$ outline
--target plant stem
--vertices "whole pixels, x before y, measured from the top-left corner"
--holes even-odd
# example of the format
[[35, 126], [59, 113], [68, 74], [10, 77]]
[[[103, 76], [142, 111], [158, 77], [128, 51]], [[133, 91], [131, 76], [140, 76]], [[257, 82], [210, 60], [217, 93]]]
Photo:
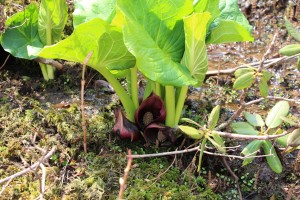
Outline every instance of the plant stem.
[[177, 125], [179, 121], [182, 111], [186, 97], [187, 96], [188, 86], [182, 86], [180, 90], [180, 93], [177, 101], [175, 113], [175, 125]]
[[49, 80], [50, 79], [54, 79], [54, 67], [50, 65], [46, 65], [47, 72]]
[[151, 84], [150, 80], [149, 79], [146, 85], [146, 87], [144, 93], [143, 100], [144, 100], [150, 95], [152, 91]]
[[117, 94], [120, 99], [120, 100], [123, 105], [126, 112], [127, 116], [128, 119], [133, 122], [134, 120], [134, 114], [136, 109], [132, 100], [123, 87], [119, 82], [109, 71], [109, 70], [103, 67], [97, 69], [103, 76], [111, 85], [113, 87]]
[[161, 98], [161, 85], [159, 83], [155, 83], [155, 87], [156, 95], [160, 96]]
[[202, 141], [201, 146], [200, 154], [199, 157], [198, 170], [197, 170], [200, 175], [202, 160], [205, 149], [205, 147], [207, 140], [206, 136]]
[[156, 95], [156, 85], [154, 81], [150, 80], [148, 80], [150, 83], [151, 87], [151, 91], [155, 93]]
[[49, 79], [47, 71], [46, 65], [42, 63], [39, 63], [41, 69], [44, 79], [44, 80], [48, 81]]
[[137, 75], [137, 68], [136, 66], [130, 69], [131, 75], [131, 97], [133, 101], [135, 108], [136, 110], [139, 107], [138, 94], [139, 96], [138, 92]]
[[[51, 15], [50, 11], [47, 11], [46, 15], [47, 19], [46, 30], [46, 45], [51, 45], [53, 44], [52, 37], [52, 32], [51, 19]], [[50, 65], [46, 65], [47, 73], [48, 78], [50, 79], [54, 79], [54, 68]]]
[[165, 96], [166, 115], [166, 120], [165, 125], [171, 127], [175, 127], [175, 95], [174, 86], [165, 86], [166, 95]]

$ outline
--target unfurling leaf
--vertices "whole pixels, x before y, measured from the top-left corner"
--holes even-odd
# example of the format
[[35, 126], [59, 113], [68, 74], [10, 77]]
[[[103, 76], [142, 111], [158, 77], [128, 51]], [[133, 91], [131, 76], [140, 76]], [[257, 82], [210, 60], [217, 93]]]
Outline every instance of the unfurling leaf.
[[181, 125], [177, 127], [184, 133], [191, 138], [196, 139], [198, 140], [202, 138], [204, 134], [203, 135], [203, 131], [201, 131], [189, 126], [187, 126]]
[[270, 111], [267, 116], [266, 121], [265, 121], [267, 126], [270, 128], [274, 128], [280, 125], [282, 122], [283, 121], [281, 117], [286, 117], [289, 111], [289, 103], [286, 101], [279, 101], [279, 102], [275, 104], [275, 105]]
[[248, 112], [244, 112], [243, 114], [246, 119], [250, 124], [254, 126], [258, 126], [260, 127], [265, 125], [265, 124], [262, 118], [259, 114], [253, 113], [255, 114], [252, 114]]
[[[242, 154], [246, 156], [246, 157], [249, 156], [255, 156], [260, 148], [263, 141], [261, 140], [255, 140], [251, 142], [243, 149], [244, 150], [240, 153]], [[245, 158], [243, 161], [243, 166], [244, 166], [250, 163], [254, 160], [254, 157], [250, 158]]]
[[208, 129], [213, 130], [216, 126], [219, 119], [220, 114], [220, 110], [221, 108], [218, 104], [211, 112], [209, 116], [207, 128], [208, 126]]
[[206, 29], [207, 25], [211, 18], [211, 14], [207, 12], [203, 13], [195, 13], [183, 19], [184, 23], [185, 41], [185, 50], [184, 55], [181, 61], [182, 64], [188, 68], [191, 74], [194, 78], [198, 80], [198, 85], [202, 85], [206, 73], [208, 68], [208, 63], [206, 46], [205, 39], [207, 30]]
[[266, 98], [268, 94], [268, 86], [267, 81], [263, 78], [262, 77], [259, 83], [259, 90], [262, 97]]
[[269, 167], [275, 172], [279, 174], [280, 173], [282, 172], [282, 165], [278, 156], [276, 152], [274, 147], [270, 141], [264, 141], [263, 144], [264, 153], [267, 155], [271, 155], [266, 157]]
[[290, 44], [292, 45], [288, 45], [284, 47], [279, 50], [279, 53], [286, 56], [292, 56], [296, 54], [300, 53], [300, 44]]
[[251, 86], [255, 79], [255, 77], [254, 72], [249, 72], [245, 74], [236, 79], [233, 86], [234, 89], [239, 90], [247, 88]]
[[56, 1], [48, 0], [42, 0], [40, 6], [38, 20], [38, 28], [39, 36], [44, 45], [51, 45], [57, 42], [61, 39], [61, 35], [67, 21], [68, 15], [68, 8], [67, 4], [65, 0], [54, 0]]
[[254, 72], [254, 69], [248, 67], [246, 68], [242, 68], [238, 69], [234, 72], [235, 78], [237, 78], [245, 74], [250, 72]]
[[248, 123], [246, 122], [236, 122], [231, 124], [231, 127], [235, 133], [247, 135], [257, 135], [259, 132], [258, 131], [254, 129], [255, 128]]
[[291, 134], [289, 134], [287, 141], [287, 145], [292, 147], [296, 147], [300, 145], [300, 129], [298, 129], [294, 130]]

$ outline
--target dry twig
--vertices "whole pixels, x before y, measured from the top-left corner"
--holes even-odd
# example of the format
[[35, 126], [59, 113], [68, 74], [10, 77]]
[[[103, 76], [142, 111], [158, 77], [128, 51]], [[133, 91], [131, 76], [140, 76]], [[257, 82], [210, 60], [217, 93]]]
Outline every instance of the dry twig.
[[90, 52], [86, 57], [83, 63], [82, 77], [81, 84], [81, 107], [82, 121], [82, 125], [84, 140], [83, 144], [84, 148], [84, 152], [86, 155], [87, 151], [87, 146], [86, 137], [87, 133], [86, 122], [84, 110], [84, 94], [85, 78], [85, 72], [86, 66], [93, 53], [94, 52]]
[[16, 178], [25, 174], [36, 169], [36, 168], [40, 166], [39, 165], [50, 158], [55, 152], [57, 148], [55, 145], [44, 157], [37, 162], [32, 165], [29, 167], [21, 171], [10, 176], [0, 180], [0, 184], [4, 183], [5, 182], [10, 181], [12, 179]]
[[0, 70], [4, 67], [10, 56], [11, 55], [8, 55], [5, 60], [3, 64], [1, 65]]
[[[209, 71], [206, 73], [206, 77], [207, 76], [224, 75], [233, 74], [237, 69], [244, 68], [249, 66], [257, 68], [260, 66], [261, 62], [262, 61], [257, 61], [259, 62], [248, 63], [250, 64], [244, 64], [237, 67], [231, 69], [221, 70], [215, 70]], [[265, 60], [264, 63], [265, 67], [269, 67], [275, 64], [282, 63], [280, 62], [286, 61], [291, 59], [296, 58], [299, 56], [300, 56], [300, 53], [292, 56], [285, 56], [268, 60]]]
[[[130, 157], [135, 158], [143, 158], [156, 157], [172, 155], [181, 154], [190, 152], [199, 151], [201, 150], [201, 145], [193, 148], [182, 150], [173, 151], [169, 152], [156, 153], [152, 154], [137, 155], [133, 155]], [[274, 156], [271, 154], [267, 155], [253, 156], [240, 156], [234, 155], [222, 154], [205, 151], [203, 151], [205, 154], [217, 156], [224, 157], [234, 158], [241, 159], [252, 158], [261, 157]]]
[[127, 165], [124, 171], [124, 175], [123, 178], [120, 178], [119, 183], [120, 183], [120, 187], [118, 199], [121, 200], [122, 200], [124, 189], [125, 191], [125, 186], [129, 171], [130, 171], [133, 159], [133, 157], [132, 153], [130, 149], [128, 149], [128, 153], [127, 158], [128, 158], [127, 163]]

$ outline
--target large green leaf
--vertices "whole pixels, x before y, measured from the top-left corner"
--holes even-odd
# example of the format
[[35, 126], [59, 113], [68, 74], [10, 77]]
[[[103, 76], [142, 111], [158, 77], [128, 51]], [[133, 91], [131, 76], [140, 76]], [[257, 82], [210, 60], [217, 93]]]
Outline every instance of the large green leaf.
[[35, 58], [36, 53], [43, 47], [43, 45], [40, 40], [38, 33], [38, 7], [34, 4], [29, 4], [23, 12], [19, 12], [7, 19], [6, 24], [7, 28], [5, 32], [2, 36], [1, 44], [4, 50], [10, 53], [14, 56], [20, 58], [31, 59]]
[[219, 16], [220, 12], [219, 7], [219, 1], [221, 0], [200, 0], [195, 4], [194, 9], [197, 12], [206, 12], [206, 11], [210, 13], [212, 17], [212, 20]]
[[211, 15], [207, 12], [203, 13], [195, 13], [188, 17], [184, 18], [185, 44], [185, 50], [182, 62], [183, 65], [187, 66], [192, 76], [198, 79], [200, 85], [201, 85], [205, 77], [208, 67], [208, 62], [206, 46], [205, 42], [206, 32], [206, 26], [210, 19], [211, 19]]
[[254, 39], [251, 35], [249, 31], [242, 25], [237, 22], [233, 21], [219, 20], [217, 26], [211, 26], [210, 33], [210, 34], [207, 38], [206, 44], [216, 44], [228, 42], [233, 42], [250, 41], [254, 41]]
[[38, 20], [38, 31], [40, 38], [40, 39], [44, 45], [49, 45], [53, 44], [57, 42], [61, 39], [61, 35], [65, 25], [67, 21], [68, 13], [68, 7], [65, 0], [42, 0], [40, 6]]
[[39, 55], [40, 57], [49, 58], [58, 58], [71, 61], [78, 62], [82, 63], [89, 52], [93, 51], [93, 54], [88, 63], [88, 65], [96, 69], [96, 70], [102, 67], [106, 67], [112, 70], [120, 70], [127, 69], [135, 65], [135, 60], [133, 56], [129, 53], [123, 42], [121, 29], [111, 26], [106, 22], [98, 18], [96, 18], [88, 22], [80, 25], [74, 30], [71, 36], [66, 39], [61, 41], [55, 45], [49, 46], [44, 48]]
[[231, 124], [231, 127], [235, 133], [249, 135], [257, 135], [259, 132], [258, 131], [254, 129], [255, 128], [248, 123], [246, 122], [236, 122]]
[[238, 0], [220, 0], [219, 7], [220, 11], [220, 15], [212, 22], [209, 30], [209, 34], [207, 38], [207, 43], [213, 43], [213, 44], [229, 42], [254, 41], [254, 39], [251, 35], [252, 27], [249, 23], [247, 19], [240, 10], [238, 4]]
[[124, 37], [125, 43], [131, 53], [136, 57], [138, 69], [148, 78], [164, 85], [169, 85], [180, 86], [194, 84], [198, 82], [191, 77], [188, 69], [184, 66], [178, 63], [182, 58], [184, 51], [184, 31], [182, 18], [191, 13], [193, 9], [193, 5], [191, 0], [186, 1], [182, 0], [175, 0], [163, 1], [151, 0], [147, 1], [141, 0], [121, 0], [117, 2], [119, 8], [125, 17]]
[[74, 27], [78, 26], [79, 24], [87, 22], [95, 18], [100, 18], [105, 21], [109, 23], [111, 23], [116, 13], [116, 0], [79, 0], [75, 1], [75, 9], [73, 13], [73, 23]]
[[220, 0], [219, 8], [221, 12], [219, 16], [215, 21], [216, 22], [213, 22], [218, 24], [219, 20], [235, 21], [244, 27], [250, 32], [252, 31], [252, 27], [249, 23], [247, 19], [243, 14], [240, 9], [238, 4], [238, 0]]
[[289, 103], [286, 101], [281, 101], [277, 103], [276, 103], [274, 107], [270, 110], [268, 114], [265, 123], [266, 121], [266, 125], [270, 128], [274, 128], [280, 125], [283, 122], [282, 117], [288, 116], [287, 115], [289, 111]]

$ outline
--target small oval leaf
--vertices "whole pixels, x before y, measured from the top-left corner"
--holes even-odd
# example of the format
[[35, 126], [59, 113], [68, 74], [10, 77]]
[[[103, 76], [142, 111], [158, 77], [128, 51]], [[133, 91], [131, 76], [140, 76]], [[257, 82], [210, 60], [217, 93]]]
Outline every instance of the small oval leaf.
[[237, 69], [234, 73], [235, 77], [237, 78], [245, 74], [250, 72], [254, 72], [254, 69], [247, 67], [248, 68], [243, 68]]
[[220, 153], [224, 154], [226, 153], [226, 149], [223, 147], [225, 147], [224, 143], [225, 143], [222, 137], [220, 137], [218, 133], [213, 131], [212, 134], [213, 139], [212, 140], [209, 136], [208, 138], [213, 145], [217, 148]]
[[[255, 156], [260, 148], [263, 141], [261, 140], [255, 140], [251, 142], [245, 147], [241, 153], [242, 154], [246, 156], [246, 157], [249, 156]], [[250, 163], [254, 160], [254, 157], [250, 158], [245, 158], [243, 161], [242, 165], [244, 166]]]
[[255, 79], [254, 72], [249, 72], [245, 74], [236, 79], [233, 86], [234, 89], [239, 90], [247, 88], [251, 86]]
[[276, 143], [279, 144], [280, 147], [287, 147], [288, 145], [287, 144], [287, 140], [290, 134], [283, 136], [276, 139]]
[[282, 172], [282, 165], [279, 159], [274, 147], [270, 141], [264, 141], [263, 144], [263, 148], [266, 155], [268, 155], [272, 154], [274, 156], [268, 156], [266, 157], [268, 164], [273, 171], [278, 174]]
[[181, 126], [178, 126], [179, 129], [188, 136], [194, 139], [201, 139], [203, 136], [203, 132], [201, 132], [198, 130], [194, 128], [193, 127], [180, 125]]
[[265, 124], [262, 118], [259, 114], [253, 113], [255, 114], [248, 113], [250, 112], [244, 112], [243, 114], [246, 119], [251, 125], [260, 127], [265, 125]]
[[290, 133], [287, 139], [287, 145], [292, 147], [296, 147], [300, 145], [300, 129], [298, 129], [294, 130], [291, 134]]
[[300, 44], [290, 44], [292, 45], [288, 45], [284, 47], [279, 50], [279, 53], [286, 56], [292, 56], [296, 54], [300, 53]]
[[231, 124], [231, 127], [235, 133], [247, 135], [256, 135], [260, 132], [256, 130], [255, 131], [254, 127], [249, 124], [250, 123], [244, 122], [236, 122]]
[[299, 42], [300, 42], [300, 34], [299, 32], [287, 18], [286, 17], [284, 18], [285, 22], [286, 29], [287, 29], [289, 34], [296, 40]]
[[208, 121], [208, 129], [213, 130], [216, 126], [219, 119], [220, 111], [220, 106], [218, 105], [211, 111]]
[[262, 78], [268, 82], [273, 75], [272, 73], [266, 70], [263, 70], [262, 73]]
[[289, 110], [289, 103], [286, 101], [279, 101], [279, 102], [275, 104], [275, 105], [270, 111], [267, 116], [266, 121], [266, 125], [270, 128], [274, 128], [280, 125], [282, 122], [283, 121], [281, 117], [285, 117], [288, 114]]
[[263, 78], [262, 78], [259, 83], [259, 90], [262, 97], [266, 98], [268, 94], [268, 86], [267, 81]]

